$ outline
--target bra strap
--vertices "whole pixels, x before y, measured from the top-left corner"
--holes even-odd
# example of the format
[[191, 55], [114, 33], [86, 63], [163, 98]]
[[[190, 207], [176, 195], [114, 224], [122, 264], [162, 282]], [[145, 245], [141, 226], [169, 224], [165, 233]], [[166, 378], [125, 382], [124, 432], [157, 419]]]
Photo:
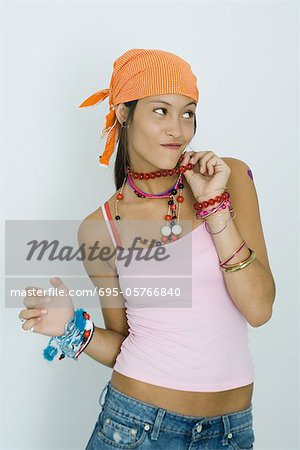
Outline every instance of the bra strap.
[[101, 206], [104, 217], [108, 226], [108, 230], [115, 246], [119, 246], [122, 247], [121, 241], [118, 234], [114, 223], [112, 217], [108, 202], [107, 200], [104, 204], [104, 209], [102, 204], [102, 206]]

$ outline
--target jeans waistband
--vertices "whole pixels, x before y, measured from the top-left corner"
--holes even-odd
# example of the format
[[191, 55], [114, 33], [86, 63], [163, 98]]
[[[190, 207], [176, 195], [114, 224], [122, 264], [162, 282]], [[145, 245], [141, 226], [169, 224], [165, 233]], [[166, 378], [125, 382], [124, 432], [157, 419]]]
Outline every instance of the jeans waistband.
[[[252, 402], [247, 409], [232, 413], [212, 417], [184, 415], [167, 410], [136, 399], [121, 392], [114, 388], [109, 381], [102, 390], [99, 403], [104, 406], [121, 415], [126, 415], [126, 416], [142, 423], [148, 423], [154, 425], [158, 417], [163, 424], [163, 427], [171, 430], [185, 432], [190, 432], [193, 427], [197, 426], [199, 431], [199, 426], [203, 425], [203, 431], [206, 429], [208, 433], [213, 427], [213, 434], [236, 431], [238, 431], [252, 425], [253, 420], [252, 409]], [[104, 403], [101, 403], [101, 398], [105, 390], [107, 390]]]

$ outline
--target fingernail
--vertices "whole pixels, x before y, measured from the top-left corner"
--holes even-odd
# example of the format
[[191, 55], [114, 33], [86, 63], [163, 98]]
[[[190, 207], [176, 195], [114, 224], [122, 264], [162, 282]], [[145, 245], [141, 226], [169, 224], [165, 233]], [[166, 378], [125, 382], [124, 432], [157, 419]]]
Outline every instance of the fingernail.
[[42, 310], [41, 311], [42, 314], [47, 314], [48, 311], [44, 309]]

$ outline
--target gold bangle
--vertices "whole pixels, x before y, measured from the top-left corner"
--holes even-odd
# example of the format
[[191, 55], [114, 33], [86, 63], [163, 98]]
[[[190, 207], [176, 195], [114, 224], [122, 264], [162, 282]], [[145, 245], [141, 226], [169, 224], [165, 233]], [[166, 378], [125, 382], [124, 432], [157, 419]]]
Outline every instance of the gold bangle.
[[251, 253], [248, 259], [242, 263], [238, 263], [236, 266], [228, 267], [221, 267], [221, 270], [225, 272], [234, 272], [243, 269], [253, 262], [256, 258], [256, 254], [254, 250], [251, 250], [249, 247], [249, 249]]

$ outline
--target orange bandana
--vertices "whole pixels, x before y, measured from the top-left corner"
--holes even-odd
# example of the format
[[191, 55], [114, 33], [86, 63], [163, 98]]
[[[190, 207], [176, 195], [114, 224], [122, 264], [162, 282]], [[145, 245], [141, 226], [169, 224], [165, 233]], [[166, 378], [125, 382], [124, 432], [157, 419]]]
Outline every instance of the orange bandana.
[[109, 97], [110, 112], [106, 115], [105, 125], [102, 131], [102, 137], [107, 133], [107, 139], [103, 153], [99, 158], [100, 166], [109, 167], [109, 161], [115, 147], [115, 143], [118, 142], [121, 125], [116, 117], [114, 109], [118, 104], [154, 95], [167, 94], [178, 94], [190, 97], [198, 102], [199, 94], [196, 83], [197, 79], [191, 70], [191, 66], [181, 58], [174, 54], [160, 50], [146, 49], [131, 49], [126, 52], [117, 59], [113, 64], [113, 71], [109, 88], [98, 91], [85, 100], [78, 108], [94, 105]]

